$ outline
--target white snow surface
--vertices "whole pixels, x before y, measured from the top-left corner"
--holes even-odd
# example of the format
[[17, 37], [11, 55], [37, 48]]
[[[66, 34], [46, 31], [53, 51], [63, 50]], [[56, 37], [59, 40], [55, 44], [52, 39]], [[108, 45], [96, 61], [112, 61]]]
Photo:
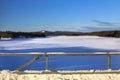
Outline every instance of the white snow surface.
[[1, 39], [0, 44], [0, 50], [17, 50], [28, 49], [43, 48], [58, 48], [73, 47], [85, 47], [99, 49], [103, 49], [116, 50], [120, 50], [120, 38], [110, 38], [106, 37], [90, 36], [56, 36], [54, 37], [38, 38], [31, 38], [23, 40], [10, 40], [6, 41], [8, 40], [2, 41]]
[[[40, 71], [35, 71], [35, 73], [33, 74], [28, 73], [30, 72], [34, 72], [32, 71], [27, 72], [27, 74], [20, 74], [20, 75], [16, 73], [12, 73], [12, 71], [4, 70], [2, 71], [0, 71], [0, 80], [120, 80], [120, 74], [115, 73], [117, 74], [112, 73], [100, 74], [102, 73], [96, 74], [92, 74], [90, 73], [89, 75], [88, 72], [92, 72], [90, 71], [86, 71], [88, 73], [86, 74], [84, 72], [81, 74], [73, 74], [75, 73], [72, 74], [68, 74], [70, 73], [66, 74], [64, 74], [50, 73], [52, 74], [48, 73], [50, 74], [47, 73], [41, 74]], [[120, 70], [116, 71], [119, 72], [119, 71]], [[113, 72], [115, 71], [110, 71]], [[91, 71], [93, 72], [93, 70]], [[70, 70], [69, 72], [71, 72]], [[35, 74], [36, 73], [38, 74]]]

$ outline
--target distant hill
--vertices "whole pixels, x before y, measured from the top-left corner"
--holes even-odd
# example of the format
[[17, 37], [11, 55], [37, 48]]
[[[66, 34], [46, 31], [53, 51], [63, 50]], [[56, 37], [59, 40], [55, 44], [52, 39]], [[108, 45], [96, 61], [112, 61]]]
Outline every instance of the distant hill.
[[2, 32], [4, 31], [0, 31], [0, 37], [3, 38], [24, 38], [37, 37], [45, 37], [45, 34], [40, 32], [18, 32], [6, 31]]
[[90, 35], [93, 36], [91, 35], [95, 36], [108, 37], [113, 37], [120, 38], [120, 30], [115, 30], [113, 31], [103, 31], [97, 32], [85, 33], [85, 35]]
[[46, 31], [32, 32], [19, 32], [5, 31], [0, 31], [0, 38], [26, 38], [35, 37], [39, 37], [54, 36], [64, 35], [69, 36], [78, 36], [83, 35], [92, 36], [96, 36], [109, 37], [113, 37], [120, 38], [120, 30], [116, 30], [112, 31], [107, 31], [93, 32], [86, 33], [78, 32], [63, 31]]

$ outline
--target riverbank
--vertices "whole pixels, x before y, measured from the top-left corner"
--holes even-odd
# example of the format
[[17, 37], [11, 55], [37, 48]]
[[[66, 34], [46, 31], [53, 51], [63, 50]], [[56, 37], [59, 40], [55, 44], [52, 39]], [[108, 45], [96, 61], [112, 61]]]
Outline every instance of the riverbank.
[[95, 70], [97, 71], [92, 70], [86, 71], [88, 70], [80, 71], [59, 71], [55, 72], [45, 71], [25, 71], [20, 73], [20, 72], [11, 71], [5, 70], [1, 71], [0, 72], [0, 80], [119, 80], [120, 78], [120, 70], [112, 71], [114, 70], [110, 71], [112, 70]]

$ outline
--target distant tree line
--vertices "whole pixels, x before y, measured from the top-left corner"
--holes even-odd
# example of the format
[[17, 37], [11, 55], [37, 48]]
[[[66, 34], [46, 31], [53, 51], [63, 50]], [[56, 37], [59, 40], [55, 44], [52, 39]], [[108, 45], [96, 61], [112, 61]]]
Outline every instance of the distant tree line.
[[120, 38], [120, 30], [117, 30], [113, 31], [105, 31], [97, 32], [85, 33], [85, 35], [97, 36], [106, 37], [113, 37]]
[[24, 38], [37, 37], [45, 37], [45, 34], [44, 33], [34, 32], [18, 32], [6, 31], [2, 32], [4, 31], [0, 31], [0, 37], [3, 38]]
[[107, 31], [93, 32], [85, 33], [79, 32], [75, 32], [61, 31], [53, 31], [55, 32], [50, 31], [46, 31], [42, 32], [44, 31], [34, 32], [19, 32], [5, 31], [0, 31], [0, 38], [24, 38], [39, 37], [54, 36], [62, 35], [69, 36], [78, 36], [83, 35], [92, 36], [96, 36], [109, 37], [113, 37], [120, 38], [120, 30], [115, 30], [113, 31]]

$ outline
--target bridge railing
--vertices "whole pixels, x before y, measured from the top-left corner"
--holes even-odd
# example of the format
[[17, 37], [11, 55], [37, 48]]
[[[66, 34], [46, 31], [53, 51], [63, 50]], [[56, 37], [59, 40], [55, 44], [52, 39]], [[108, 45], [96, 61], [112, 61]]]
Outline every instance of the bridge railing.
[[15, 54], [7, 53], [0, 53], [0, 56], [35, 56], [35, 58], [34, 58], [21, 66], [16, 69], [16, 70], [20, 71], [24, 69], [24, 68], [28, 66], [32, 63], [39, 59], [39, 58], [44, 56], [46, 59], [46, 71], [49, 70], [49, 57], [52, 56], [107, 56], [107, 63], [108, 69], [111, 69], [111, 56], [120, 56], [120, 52], [113, 52], [107, 53], [103, 52], [93, 53], [61, 53], [56, 52], [52, 53], [27, 53], [29, 54], [23, 53], [18, 53], [20, 54], [16, 53], [17, 54], [13, 53]]

